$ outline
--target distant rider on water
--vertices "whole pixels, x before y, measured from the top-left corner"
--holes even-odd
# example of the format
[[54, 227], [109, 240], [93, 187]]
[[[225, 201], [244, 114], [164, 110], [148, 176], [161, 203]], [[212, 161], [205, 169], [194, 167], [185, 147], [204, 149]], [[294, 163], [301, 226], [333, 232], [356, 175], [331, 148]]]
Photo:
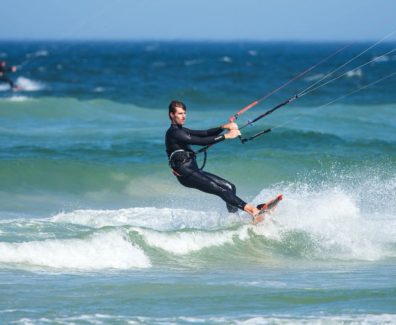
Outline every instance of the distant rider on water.
[[16, 66], [7, 67], [6, 62], [4, 61], [0, 61], [0, 82], [4, 82], [9, 84], [10, 88], [13, 90], [18, 90], [19, 88], [11, 79], [7, 77], [6, 73], [9, 72], [14, 72], [17, 70]]

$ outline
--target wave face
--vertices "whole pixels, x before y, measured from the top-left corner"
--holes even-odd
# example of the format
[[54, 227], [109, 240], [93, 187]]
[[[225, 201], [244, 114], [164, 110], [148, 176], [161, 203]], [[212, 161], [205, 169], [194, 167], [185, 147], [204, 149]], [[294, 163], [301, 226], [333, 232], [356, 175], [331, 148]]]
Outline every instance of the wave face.
[[[202, 206], [202, 195], [180, 187], [175, 191], [175, 181], [169, 170], [164, 149], [163, 137], [168, 125], [164, 111], [157, 109], [103, 100], [80, 101], [72, 98], [27, 98], [15, 97], [19, 100], [7, 99], [0, 101], [0, 172], [2, 179], [0, 186], [0, 201], [4, 214], [13, 213], [31, 214], [36, 216], [53, 214], [59, 211], [83, 208], [111, 209], [126, 208], [131, 206], [186, 207], [185, 200], [189, 200], [188, 206], [198, 209]], [[359, 176], [362, 180], [372, 173], [385, 178], [395, 173], [394, 154], [396, 150], [395, 119], [387, 118], [394, 113], [391, 105], [357, 106], [335, 104], [323, 109], [300, 106], [271, 117], [271, 124], [275, 126], [272, 132], [243, 146], [236, 142], [223, 142], [210, 150], [206, 169], [218, 174], [235, 183], [241, 196], [251, 198], [257, 195], [261, 189], [283, 182], [292, 183], [305, 182], [311, 186], [325, 179], [329, 175], [354, 175], [357, 170], [367, 171], [367, 175]], [[209, 127], [225, 118], [221, 110], [202, 115], [196, 111], [191, 113], [191, 128]], [[246, 136], [253, 134], [262, 127], [258, 125], [243, 132]], [[224, 207], [220, 201], [207, 197], [214, 207]], [[228, 158], [231, 153], [233, 158], [231, 163]], [[305, 175], [310, 175], [311, 179], [305, 180]]]

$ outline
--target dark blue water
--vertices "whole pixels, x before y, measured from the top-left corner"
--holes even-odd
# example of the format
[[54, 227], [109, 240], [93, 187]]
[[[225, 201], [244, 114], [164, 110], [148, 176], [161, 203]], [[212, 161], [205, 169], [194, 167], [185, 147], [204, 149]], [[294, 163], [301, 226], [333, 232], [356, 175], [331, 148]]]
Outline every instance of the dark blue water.
[[[218, 108], [235, 110], [271, 91], [309, 67], [319, 62], [346, 44], [340, 43], [194, 43], [179, 42], [173, 43], [139, 42], [124, 43], [110, 42], [105, 43], [69, 42], [64, 43], [32, 42], [1, 42], [0, 47], [3, 57], [10, 64], [23, 66], [17, 74], [44, 84], [45, 88], [30, 95], [34, 97], [71, 97], [81, 99], [101, 98], [119, 102], [130, 103], [145, 107], [162, 107], [161, 103], [168, 102], [170, 98], [182, 98], [188, 103], [193, 103], [202, 107]], [[393, 52], [366, 67], [355, 75], [343, 78], [330, 86], [322, 88], [315, 95], [304, 98], [302, 105], [320, 104], [357, 87], [378, 79], [388, 72], [394, 71], [396, 63], [394, 58], [396, 53]], [[292, 84], [283, 91], [274, 95], [271, 99], [272, 104], [286, 98], [307, 87], [318, 74], [330, 72], [354, 57], [369, 47], [370, 43], [350, 44], [350, 46], [323, 64], [304, 78]], [[348, 98], [344, 102], [360, 104], [375, 103], [394, 103], [394, 79], [374, 87], [370, 91]], [[341, 74], [394, 49], [395, 43], [385, 43], [375, 47], [361, 56], [337, 73]]]

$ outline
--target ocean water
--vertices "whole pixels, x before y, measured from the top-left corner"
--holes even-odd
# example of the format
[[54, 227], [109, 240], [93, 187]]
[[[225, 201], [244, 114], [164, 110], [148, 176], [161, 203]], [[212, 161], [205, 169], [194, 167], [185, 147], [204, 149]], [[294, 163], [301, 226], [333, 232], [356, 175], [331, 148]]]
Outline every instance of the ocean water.
[[[0, 42], [0, 57], [20, 69], [10, 76], [23, 90], [12, 93], [6, 84], [0, 84], [0, 324], [396, 324], [396, 75], [376, 83], [396, 70], [396, 43], [381, 43], [332, 75], [336, 80], [282, 108], [243, 131], [245, 137], [272, 126], [272, 132], [242, 145], [238, 140], [221, 142], [210, 149], [205, 170], [213, 172], [235, 183], [240, 197], [257, 204], [283, 192], [284, 198], [276, 211], [261, 224], [253, 226], [245, 213], [228, 214], [222, 201], [218, 198], [181, 186], [170, 172], [164, 146], [164, 135], [169, 125], [167, 106], [171, 99], [182, 99], [188, 106], [188, 127], [204, 129], [222, 124], [243, 107], [271, 91], [344, 45], [329, 43], [79, 42]], [[354, 44], [242, 115], [237, 121], [241, 125], [311, 85], [373, 44]]]

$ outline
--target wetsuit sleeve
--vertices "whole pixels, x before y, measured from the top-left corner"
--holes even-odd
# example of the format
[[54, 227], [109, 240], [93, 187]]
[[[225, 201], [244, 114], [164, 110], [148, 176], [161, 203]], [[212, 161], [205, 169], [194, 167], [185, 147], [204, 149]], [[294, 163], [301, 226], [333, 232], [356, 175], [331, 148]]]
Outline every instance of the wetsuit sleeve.
[[0, 68], [0, 73], [4, 73], [2, 74], [9, 72], [14, 72], [12, 71], [13, 67], [12, 66], [10, 67]]
[[223, 129], [220, 127], [216, 127], [218, 128], [213, 128], [206, 130], [194, 130], [188, 129], [190, 135], [197, 136], [205, 137], [208, 136], [216, 136], [222, 133]]
[[[191, 133], [189, 129], [180, 129], [175, 132], [174, 132], [173, 136], [177, 141], [185, 144], [194, 145], [202, 145], [200, 146], [210, 145], [219, 142], [223, 141], [225, 139], [224, 135], [210, 135], [206, 136], [196, 135], [197, 130], [195, 130], [194, 134]], [[205, 132], [207, 131], [202, 131]]]

